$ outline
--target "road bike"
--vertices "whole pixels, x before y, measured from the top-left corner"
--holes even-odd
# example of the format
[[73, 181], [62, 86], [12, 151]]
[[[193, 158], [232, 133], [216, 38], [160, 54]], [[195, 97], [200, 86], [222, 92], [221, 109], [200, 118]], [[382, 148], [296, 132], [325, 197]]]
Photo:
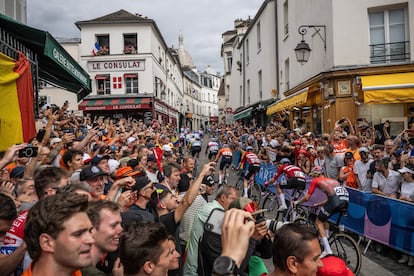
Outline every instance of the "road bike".
[[[339, 213], [336, 222], [329, 222], [330, 228], [329, 226], [330, 234], [328, 238], [329, 243], [334, 255], [339, 257], [344, 260], [347, 265], [353, 272], [356, 276], [360, 272], [362, 261], [362, 257], [358, 243], [350, 235], [346, 233], [344, 227], [340, 223], [342, 217], [347, 215], [347, 211]], [[317, 230], [315, 223], [317, 216], [317, 211], [319, 207], [308, 206], [304, 205], [299, 205], [296, 207], [298, 216], [296, 217], [295, 222], [305, 224], [310, 226]]]
[[[262, 189], [260, 185], [254, 181], [256, 174], [255, 172], [252, 177], [249, 179], [248, 184], [248, 196], [251, 200], [256, 202], [259, 205], [262, 199]], [[235, 186], [241, 197], [244, 193], [244, 181], [245, 171], [243, 170], [239, 170], [239, 178]]]
[[293, 206], [293, 202], [297, 200], [303, 196], [304, 189], [284, 189], [285, 199], [288, 210], [278, 211], [279, 205], [279, 199], [276, 186], [274, 185], [268, 185], [264, 193], [261, 208], [268, 210], [264, 214], [267, 218], [272, 219], [273, 215], [276, 220], [279, 220], [280, 217], [283, 222], [290, 221], [294, 221], [297, 215], [302, 216], [304, 214], [297, 214], [298, 210]]

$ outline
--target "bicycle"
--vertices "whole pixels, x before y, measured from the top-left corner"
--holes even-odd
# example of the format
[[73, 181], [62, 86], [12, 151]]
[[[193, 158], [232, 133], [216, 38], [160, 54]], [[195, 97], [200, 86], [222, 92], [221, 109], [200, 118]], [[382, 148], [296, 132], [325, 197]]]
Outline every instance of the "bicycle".
[[[339, 257], [344, 260], [347, 265], [353, 272], [356, 276], [360, 271], [362, 263], [362, 256], [357, 242], [351, 236], [344, 232], [343, 226], [339, 224], [341, 220], [344, 215], [346, 216], [347, 212], [340, 212], [337, 219], [335, 223], [329, 222], [330, 228], [330, 234], [328, 238], [329, 243], [334, 255]], [[317, 211], [319, 207], [308, 206], [304, 205], [300, 205], [296, 207], [298, 216], [295, 220], [296, 223], [302, 223], [310, 226], [317, 230], [315, 223], [317, 216]]]
[[[261, 207], [262, 209], [266, 209], [265, 216], [268, 217], [276, 210], [275, 219], [279, 220], [280, 215], [282, 214], [281, 218], [283, 222], [294, 221], [297, 215], [297, 210], [293, 206], [293, 202], [299, 199], [303, 194], [304, 190], [295, 188], [296, 189], [284, 189], [285, 194], [286, 198], [285, 200], [288, 207], [288, 209], [283, 211], [277, 211], [279, 207], [279, 200], [277, 190], [275, 185], [268, 185], [266, 189]], [[303, 214], [299, 214], [299, 216], [303, 216]]]
[[[252, 177], [249, 179], [248, 184], [248, 197], [259, 205], [262, 199], [262, 190], [260, 185], [254, 181], [256, 174], [255, 172]], [[239, 174], [239, 178], [235, 186], [240, 195], [243, 195], [244, 191], [244, 181], [245, 171], [240, 169]]]

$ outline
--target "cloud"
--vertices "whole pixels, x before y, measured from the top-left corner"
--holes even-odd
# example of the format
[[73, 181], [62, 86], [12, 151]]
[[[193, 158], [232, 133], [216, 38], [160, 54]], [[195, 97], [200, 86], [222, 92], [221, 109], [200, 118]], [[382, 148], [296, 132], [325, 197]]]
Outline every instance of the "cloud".
[[44, 0], [31, 0], [27, 2], [28, 25], [50, 32], [53, 36], [67, 38], [80, 37], [80, 32], [74, 22], [93, 19], [123, 9], [133, 13], [139, 13], [155, 21], [168, 46], [178, 47], [178, 37], [181, 30], [184, 36], [184, 46], [191, 55], [196, 66], [202, 72], [209, 64], [215, 70], [219, 72], [223, 71], [222, 59], [219, 54], [222, 41], [221, 34], [233, 28], [234, 20], [240, 18], [254, 17], [263, 1], [257, 0], [222, 0], [218, 1], [208, 0], [122, 0], [115, 1], [99, 0], [71, 0], [64, 2], [60, 0], [48, 0], [46, 5]]

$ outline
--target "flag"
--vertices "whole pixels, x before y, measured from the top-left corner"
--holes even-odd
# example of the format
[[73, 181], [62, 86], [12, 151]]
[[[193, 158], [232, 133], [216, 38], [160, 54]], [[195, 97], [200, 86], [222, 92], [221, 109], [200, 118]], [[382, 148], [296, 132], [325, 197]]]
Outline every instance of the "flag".
[[19, 58], [17, 61], [0, 52], [0, 94], [1, 98], [0, 105], [0, 150], [6, 150], [12, 145], [18, 143], [27, 142], [32, 138], [36, 136], [35, 120], [34, 113], [34, 94], [30, 61], [25, 57], [23, 53], [19, 52]]
[[93, 47], [92, 53], [95, 57], [97, 55], [100, 50], [101, 52], [101, 47], [99, 43], [97, 42], [95, 42], [94, 49]]

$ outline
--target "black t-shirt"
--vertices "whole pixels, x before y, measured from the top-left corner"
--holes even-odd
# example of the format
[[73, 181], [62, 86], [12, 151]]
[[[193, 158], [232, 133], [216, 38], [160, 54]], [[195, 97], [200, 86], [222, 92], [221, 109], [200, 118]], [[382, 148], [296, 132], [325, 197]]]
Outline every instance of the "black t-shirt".
[[179, 232], [179, 227], [180, 223], [175, 221], [174, 215], [176, 211], [173, 211], [165, 215], [160, 216], [159, 218], [159, 222], [163, 224], [165, 227], [168, 233], [174, 237], [175, 241], [176, 249], [179, 253], [180, 254], [180, 258], [179, 262], [180, 266], [178, 269], [174, 270], [168, 271], [168, 275], [171, 276], [177, 276], [182, 275], [182, 252], [180, 243]]
[[121, 214], [122, 218], [122, 223], [124, 227], [130, 225], [134, 223], [143, 221], [146, 222], [154, 222], [155, 220], [155, 216], [151, 213], [149, 209], [143, 209], [140, 207], [134, 204], [135, 205], [132, 205], [128, 211], [124, 212]]

